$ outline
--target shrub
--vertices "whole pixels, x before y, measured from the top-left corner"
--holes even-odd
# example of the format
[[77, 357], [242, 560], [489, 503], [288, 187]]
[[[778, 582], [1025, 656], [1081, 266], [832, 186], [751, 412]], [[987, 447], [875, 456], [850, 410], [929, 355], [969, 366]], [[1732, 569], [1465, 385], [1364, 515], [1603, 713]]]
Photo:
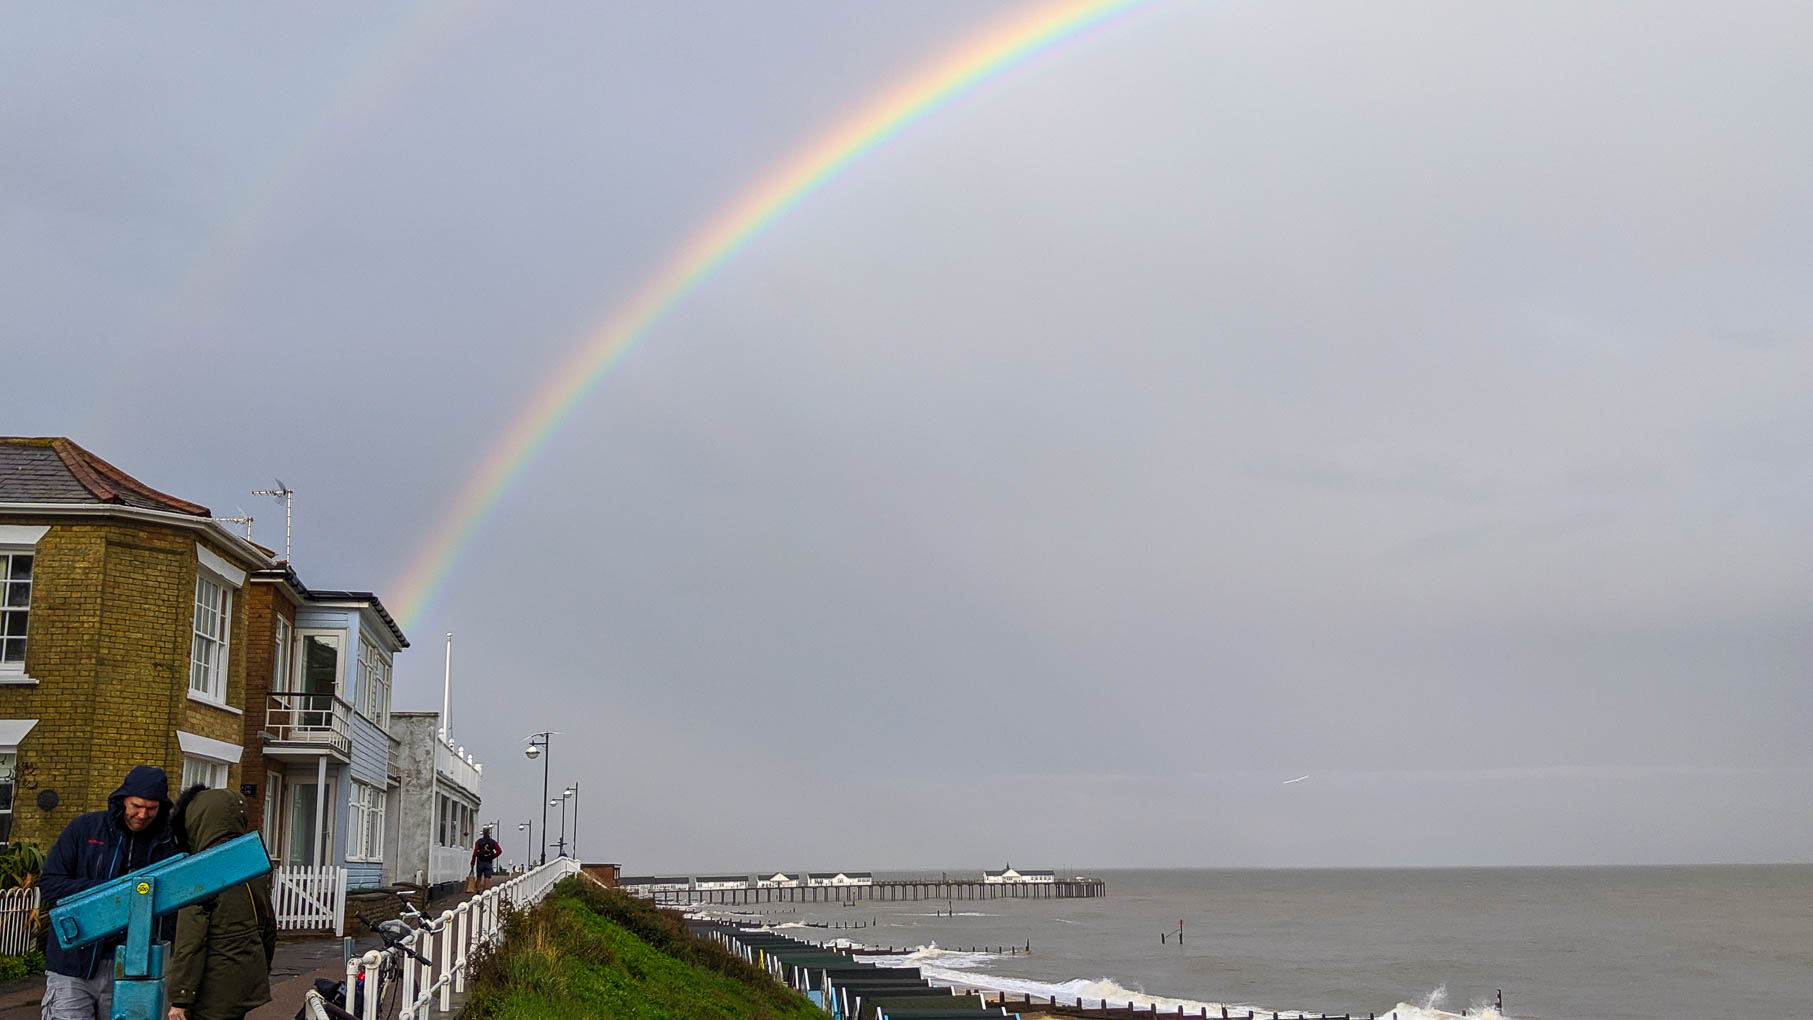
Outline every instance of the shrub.
[[38, 844], [27, 842], [13, 844], [0, 853], [0, 889], [27, 888], [33, 885], [41, 875], [46, 861], [46, 854]]
[[44, 969], [44, 956], [42, 952], [34, 950], [20, 956], [0, 956], [0, 981], [8, 981], [17, 980], [43, 973]]

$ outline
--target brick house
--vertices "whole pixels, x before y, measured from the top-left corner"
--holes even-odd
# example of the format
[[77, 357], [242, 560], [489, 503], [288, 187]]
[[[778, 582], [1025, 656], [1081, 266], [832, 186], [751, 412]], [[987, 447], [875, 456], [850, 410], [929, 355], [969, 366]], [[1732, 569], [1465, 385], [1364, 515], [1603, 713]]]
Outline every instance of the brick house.
[[288, 564], [279, 563], [251, 574], [248, 590], [248, 665], [243, 733], [247, 787], [258, 788], [250, 805], [274, 861], [285, 866], [339, 866], [348, 869], [350, 889], [369, 889], [395, 881], [401, 756], [397, 739], [391, 733], [391, 677], [394, 656], [409, 643], [375, 593], [309, 589]]
[[0, 842], [31, 841], [47, 845], [75, 815], [104, 807], [106, 798], [133, 764], [158, 764], [175, 784], [202, 781], [221, 788], [239, 785], [245, 733], [248, 601], [245, 588], [252, 573], [271, 566], [269, 553], [211, 520], [208, 508], [153, 489], [65, 438], [0, 437]]

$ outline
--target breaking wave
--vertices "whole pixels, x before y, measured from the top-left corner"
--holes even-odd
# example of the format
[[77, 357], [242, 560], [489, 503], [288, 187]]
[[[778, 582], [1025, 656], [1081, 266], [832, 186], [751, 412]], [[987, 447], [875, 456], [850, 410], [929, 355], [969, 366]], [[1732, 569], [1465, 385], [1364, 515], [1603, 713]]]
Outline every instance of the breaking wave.
[[[1230, 1014], [1243, 1016], [1250, 1010], [1257, 1016], [1271, 1017], [1274, 1013], [1282, 1020], [1314, 1020], [1324, 1015], [1320, 1012], [1280, 1008], [1252, 1003], [1221, 1002], [1168, 997], [1125, 986], [1109, 978], [1079, 978], [1058, 982], [1047, 982], [977, 971], [977, 967], [999, 962], [999, 955], [944, 950], [933, 943], [903, 954], [871, 956], [867, 959], [881, 966], [918, 967], [922, 975], [936, 984], [1021, 996], [1077, 1002], [1086, 1008], [1131, 1004], [1142, 1009], [1154, 1007], [1161, 1011], [1175, 1011], [1181, 1007], [1187, 1015], [1207, 1010], [1214, 1017], [1225, 1007]], [[1446, 997], [1445, 988], [1437, 988], [1420, 1005], [1406, 1001], [1378, 1014], [1379, 1020], [1463, 1020], [1463, 1014], [1442, 1009]], [[1464, 1020], [1499, 1020], [1500, 1015], [1487, 1005], [1478, 1004], [1467, 1009]]]

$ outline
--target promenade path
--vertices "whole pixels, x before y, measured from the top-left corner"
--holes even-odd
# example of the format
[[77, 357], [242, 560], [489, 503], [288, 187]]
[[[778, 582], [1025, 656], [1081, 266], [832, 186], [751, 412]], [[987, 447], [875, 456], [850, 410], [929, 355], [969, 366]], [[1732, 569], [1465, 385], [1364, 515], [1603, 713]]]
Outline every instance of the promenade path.
[[[273, 964], [271, 982], [273, 1001], [248, 1014], [248, 1020], [291, 1020], [302, 1005], [304, 996], [317, 978], [345, 979], [342, 939], [329, 936], [280, 941]], [[40, 976], [0, 984], [0, 1020], [38, 1020], [45, 980]], [[434, 916], [470, 898], [460, 893], [433, 901], [429, 908]], [[358, 952], [380, 947], [380, 941], [374, 936], [362, 936], [355, 941]], [[451, 1015], [456, 1016], [464, 1004], [456, 997]]]

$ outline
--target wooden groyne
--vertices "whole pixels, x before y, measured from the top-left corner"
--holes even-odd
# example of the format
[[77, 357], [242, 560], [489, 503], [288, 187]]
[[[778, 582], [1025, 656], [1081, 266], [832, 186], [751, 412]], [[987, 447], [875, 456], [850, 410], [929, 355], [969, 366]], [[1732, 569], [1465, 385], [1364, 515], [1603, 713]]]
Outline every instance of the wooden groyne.
[[627, 884], [624, 891], [647, 897], [662, 905], [683, 906], [698, 903], [718, 905], [745, 905], [767, 903], [828, 903], [938, 901], [946, 902], [1009, 899], [1064, 899], [1105, 897], [1107, 884], [1101, 879], [1081, 877], [1061, 881], [992, 883], [979, 880], [887, 880], [864, 884], [747, 886], [726, 888], [683, 888], [661, 887], [641, 891]]

